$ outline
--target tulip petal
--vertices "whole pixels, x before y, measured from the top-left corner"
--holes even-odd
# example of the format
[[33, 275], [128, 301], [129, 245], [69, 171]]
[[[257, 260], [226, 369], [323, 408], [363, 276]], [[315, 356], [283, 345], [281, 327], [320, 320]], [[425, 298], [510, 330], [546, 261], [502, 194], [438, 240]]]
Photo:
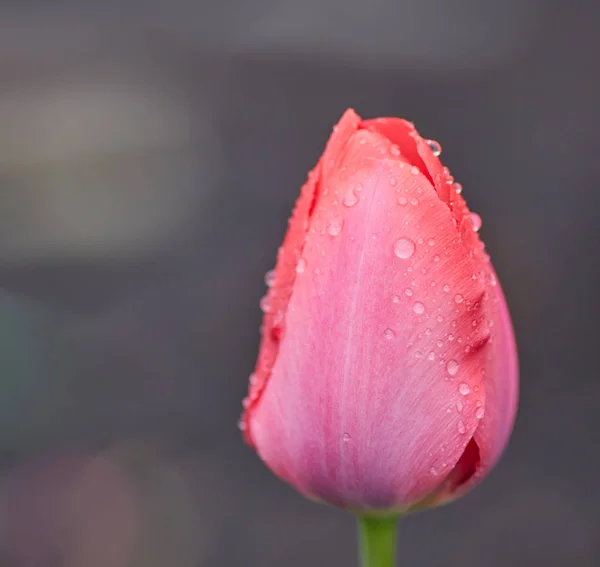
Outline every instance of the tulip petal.
[[306, 268], [295, 277], [285, 316], [285, 326], [266, 388], [253, 408], [250, 421], [252, 437], [259, 454], [276, 473], [307, 495], [356, 509], [406, 508], [436, 489], [461, 458], [479, 426], [478, 409], [484, 406], [487, 392], [483, 384], [490, 332], [485, 311], [484, 286], [476, 256], [466, 253], [461, 231], [451, 208], [430, 181], [430, 175], [411, 165], [412, 154], [391, 137], [401, 150], [399, 156], [386, 137], [363, 128], [352, 135], [335, 157], [322, 156], [319, 193], [302, 250], [294, 255]]
[[310, 172], [293, 211], [283, 245], [279, 249], [274, 279], [270, 288], [265, 306], [266, 310], [262, 330], [262, 340], [257, 365], [250, 381], [249, 395], [244, 401], [245, 410], [239, 423], [248, 444], [253, 445], [251, 426], [249, 416], [260, 397], [266, 385], [279, 350], [279, 341], [284, 331], [285, 315], [297, 274], [301, 269], [299, 262], [305, 243], [307, 232], [318, 194], [318, 184], [323, 167], [330, 169], [335, 166], [350, 137], [357, 129], [360, 119], [352, 110], [348, 110], [334, 129], [334, 133], [328, 142], [323, 156], [314, 169]]
[[488, 312], [487, 317], [491, 325], [491, 337], [486, 359], [485, 376], [486, 397], [485, 412], [475, 433], [474, 438], [480, 448], [481, 458], [480, 466], [474, 478], [460, 492], [470, 489], [472, 484], [476, 483], [496, 464], [507, 445], [515, 421], [518, 402], [518, 358], [513, 328], [503, 292], [493, 268], [490, 263], [488, 272], [487, 293], [488, 297], [487, 306]]

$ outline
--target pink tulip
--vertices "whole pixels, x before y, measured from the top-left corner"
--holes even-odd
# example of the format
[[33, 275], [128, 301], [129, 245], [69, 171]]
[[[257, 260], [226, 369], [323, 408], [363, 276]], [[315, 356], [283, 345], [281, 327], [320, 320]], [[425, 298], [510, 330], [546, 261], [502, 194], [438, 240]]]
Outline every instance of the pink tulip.
[[393, 513], [442, 504], [463, 495], [493, 468], [507, 444], [516, 413], [518, 386], [517, 356], [510, 316], [497, 278], [477, 232], [482, 221], [469, 210], [448, 169], [439, 162], [439, 145], [421, 138], [411, 123], [394, 117], [365, 121], [348, 109], [336, 127], [317, 166], [312, 170], [297, 202], [262, 306], [265, 312], [260, 351], [241, 422], [246, 439], [274, 473], [308, 497], [363, 513]]

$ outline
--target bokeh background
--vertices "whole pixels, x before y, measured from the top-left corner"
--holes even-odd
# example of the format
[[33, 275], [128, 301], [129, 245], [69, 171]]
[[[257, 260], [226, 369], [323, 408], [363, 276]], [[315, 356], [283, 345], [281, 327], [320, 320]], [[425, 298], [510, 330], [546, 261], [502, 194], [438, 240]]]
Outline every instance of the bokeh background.
[[241, 440], [236, 423], [256, 355], [264, 272], [271, 268], [296, 195], [338, 117], [350, 105], [364, 116], [400, 115], [415, 121], [423, 134], [437, 140], [472, 209], [484, 218], [482, 233], [511, 305], [520, 347], [522, 382], [521, 410], [512, 443], [500, 466], [482, 487], [454, 505], [405, 521], [399, 534], [403, 565], [481, 567], [600, 566], [600, 405], [599, 356], [600, 72], [600, 6], [595, 2], [554, 0], [221, 0], [16, 2], [0, 0], [0, 565], [10, 567], [150, 567], [355, 565], [354, 520], [342, 512], [311, 504], [273, 477]]

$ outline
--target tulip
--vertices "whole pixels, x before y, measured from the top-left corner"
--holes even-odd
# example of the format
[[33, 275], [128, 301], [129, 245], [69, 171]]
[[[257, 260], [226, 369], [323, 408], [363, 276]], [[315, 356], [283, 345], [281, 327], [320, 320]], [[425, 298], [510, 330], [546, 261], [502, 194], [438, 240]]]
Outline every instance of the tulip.
[[[269, 291], [261, 303], [265, 312], [259, 356], [240, 423], [246, 440], [274, 473], [309, 498], [345, 508], [372, 520], [371, 528], [399, 514], [447, 503], [466, 493], [493, 469], [506, 445], [515, 420], [518, 392], [518, 368], [513, 330], [502, 290], [478, 233], [482, 221], [467, 208], [459, 185], [438, 159], [441, 149], [436, 142], [423, 139], [410, 122], [395, 118], [364, 120], [349, 109], [335, 128], [318, 163], [310, 173], [297, 202], [274, 271], [268, 275]], [[368, 525], [362, 536], [370, 538]]]

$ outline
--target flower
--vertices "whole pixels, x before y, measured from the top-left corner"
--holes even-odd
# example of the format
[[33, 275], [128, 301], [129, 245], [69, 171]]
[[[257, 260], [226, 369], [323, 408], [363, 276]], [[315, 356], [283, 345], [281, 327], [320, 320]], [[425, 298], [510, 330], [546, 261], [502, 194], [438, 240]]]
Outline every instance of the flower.
[[509, 314], [500, 285], [477, 232], [482, 221], [468, 210], [459, 186], [437, 157], [441, 151], [438, 143], [422, 139], [410, 122], [393, 117], [365, 121], [349, 109], [335, 128], [318, 164], [310, 173], [297, 202], [262, 305], [265, 312], [259, 356], [240, 424], [246, 439], [272, 471], [308, 497], [362, 513], [394, 513], [442, 504], [461, 496], [487, 474], [502, 454], [513, 426], [518, 398], [518, 373], [516, 348]]

